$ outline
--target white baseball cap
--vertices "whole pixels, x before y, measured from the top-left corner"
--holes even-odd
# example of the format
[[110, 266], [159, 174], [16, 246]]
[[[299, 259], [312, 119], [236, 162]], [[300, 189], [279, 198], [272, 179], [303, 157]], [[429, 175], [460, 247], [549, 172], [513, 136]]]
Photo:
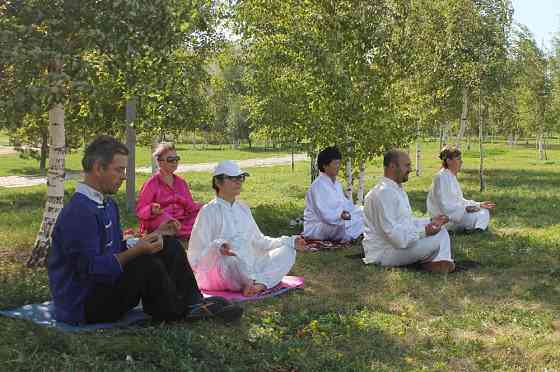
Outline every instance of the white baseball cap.
[[216, 176], [221, 175], [225, 175], [235, 177], [235, 176], [244, 175], [248, 177], [249, 173], [248, 173], [240, 169], [239, 165], [235, 162], [231, 160], [224, 160], [219, 162], [214, 169], [213, 175]]

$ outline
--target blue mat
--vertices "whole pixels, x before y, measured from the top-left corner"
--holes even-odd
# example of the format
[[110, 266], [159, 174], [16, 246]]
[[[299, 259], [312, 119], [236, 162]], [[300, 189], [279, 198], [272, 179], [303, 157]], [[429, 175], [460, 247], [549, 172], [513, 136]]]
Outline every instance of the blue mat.
[[48, 301], [43, 303], [26, 305], [14, 309], [0, 310], [0, 315], [20, 319], [29, 320], [41, 326], [53, 327], [65, 332], [83, 332], [119, 327], [124, 327], [140, 321], [150, 319], [150, 316], [143, 312], [141, 306], [135, 308], [128, 312], [122, 320], [112, 323], [102, 323], [78, 325], [72, 325], [61, 322], [57, 322], [54, 318], [54, 306], [52, 302]]

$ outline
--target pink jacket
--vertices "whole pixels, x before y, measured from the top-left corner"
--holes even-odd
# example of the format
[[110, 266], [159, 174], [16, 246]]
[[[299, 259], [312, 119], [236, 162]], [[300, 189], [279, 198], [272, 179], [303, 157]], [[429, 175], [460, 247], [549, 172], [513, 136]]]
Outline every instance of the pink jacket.
[[[185, 180], [174, 174], [172, 187], [165, 183], [159, 172], [157, 172], [145, 182], [140, 191], [138, 198], [136, 209], [136, 214], [140, 222], [140, 232], [151, 232], [158, 228], [161, 224], [171, 219], [177, 219], [181, 224], [180, 230], [177, 234], [178, 238], [186, 238], [190, 237], [193, 224], [202, 205], [193, 201], [188, 185]], [[151, 211], [153, 203], [159, 203], [163, 213], [154, 216]]]

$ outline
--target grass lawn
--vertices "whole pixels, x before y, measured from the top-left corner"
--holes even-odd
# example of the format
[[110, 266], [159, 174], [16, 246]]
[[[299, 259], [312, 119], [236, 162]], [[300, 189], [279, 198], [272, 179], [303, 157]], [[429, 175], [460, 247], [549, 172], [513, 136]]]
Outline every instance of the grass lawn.
[[[560, 229], [559, 170], [560, 148], [549, 151], [550, 161], [537, 161], [534, 148], [521, 146], [511, 149], [503, 145], [487, 145], [487, 191], [478, 193], [478, 156], [475, 150], [464, 153], [465, 169], [459, 177], [468, 198], [496, 201], [498, 207], [493, 214], [489, 233], [451, 237], [455, 258], [478, 260], [483, 266], [479, 269], [442, 276], [369, 266], [345, 256], [359, 252], [359, 245], [345, 251], [299, 254], [293, 273], [306, 277], [305, 291], [245, 305], [245, 316], [240, 325], [230, 327], [212, 323], [153, 325], [87, 334], [69, 335], [20, 321], [0, 317], [0, 370], [137, 371], [175, 370], [252, 371], [475, 371], [482, 370], [533, 371], [558, 370], [560, 363], [560, 277], [559, 252]], [[0, 308], [47, 300], [49, 295], [46, 271], [26, 269], [22, 262], [28, 253], [41, 220], [45, 185], [20, 189], [0, 189]], [[299, 162], [293, 174], [289, 166], [252, 169], [241, 197], [253, 208], [254, 215], [263, 232], [273, 235], [298, 233], [288, 223], [290, 219], [301, 215], [308, 181], [307, 163]], [[435, 144], [423, 147], [424, 171], [421, 177], [412, 176], [406, 187], [414, 210], [419, 215], [424, 214], [426, 193], [438, 165]], [[187, 174], [195, 199], [207, 201], [212, 197], [208, 173]], [[368, 168], [367, 189], [371, 188], [382, 171], [378, 159]], [[117, 196], [125, 226], [135, 226], [135, 218], [124, 212], [124, 194]], [[68, 182], [68, 196], [73, 191], [75, 183]], [[125, 361], [128, 354], [133, 362]]]
[[[226, 159], [242, 160], [256, 158], [263, 158], [289, 155], [289, 153], [281, 151], [275, 151], [258, 147], [249, 148], [246, 144], [237, 149], [233, 149], [227, 145], [222, 146], [208, 145], [203, 149], [199, 144], [196, 148], [189, 144], [178, 144], [177, 151], [181, 158], [181, 163], [186, 164], [190, 164], [214, 162]], [[31, 158], [24, 159], [18, 154], [12, 154], [8, 155], [0, 155], [0, 176], [19, 175], [34, 175], [39, 174], [39, 161]], [[81, 159], [83, 154], [83, 150], [76, 150], [67, 155], [66, 161], [66, 170], [80, 172], [81, 170]], [[137, 167], [147, 167], [151, 166], [151, 153], [152, 151], [150, 147], [138, 147], [136, 153], [136, 161]], [[4, 138], [0, 132], [0, 146]]]

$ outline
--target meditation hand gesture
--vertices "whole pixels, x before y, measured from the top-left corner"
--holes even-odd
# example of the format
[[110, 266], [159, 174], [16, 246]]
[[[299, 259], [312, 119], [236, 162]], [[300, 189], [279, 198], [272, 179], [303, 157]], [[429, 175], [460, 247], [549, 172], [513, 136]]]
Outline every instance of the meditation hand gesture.
[[153, 254], [158, 252], [163, 249], [163, 240], [162, 236], [158, 233], [154, 232], [145, 236], [138, 241], [133, 247], [141, 250], [145, 254]]
[[230, 244], [228, 242], [224, 242], [226, 243], [223, 243], [219, 250], [222, 255], [225, 256], [236, 256], [236, 255], [233, 251]]
[[449, 217], [445, 215], [442, 214], [434, 217], [430, 220], [433, 225], [441, 228], [444, 225], [449, 222]]
[[179, 230], [180, 230], [181, 226], [180, 222], [174, 219], [171, 219], [161, 224], [156, 230], [156, 232], [162, 235], [167, 236], [175, 236]]
[[480, 207], [486, 209], [492, 209], [496, 207], [496, 204], [490, 201], [485, 201], [481, 203], [480, 202]]
[[480, 211], [480, 208], [476, 206], [467, 206], [465, 209], [467, 213], [474, 213]]
[[161, 210], [161, 205], [159, 203], [153, 202], [151, 206], [151, 213], [154, 215], [159, 215], [163, 213], [162, 208]]
[[427, 236], [431, 236], [437, 234], [441, 229], [441, 225], [437, 224], [438, 223], [431, 222], [425, 226], [425, 231]]
[[347, 211], [343, 211], [341, 214], [341, 219], [346, 220], [351, 220], [351, 214]]

